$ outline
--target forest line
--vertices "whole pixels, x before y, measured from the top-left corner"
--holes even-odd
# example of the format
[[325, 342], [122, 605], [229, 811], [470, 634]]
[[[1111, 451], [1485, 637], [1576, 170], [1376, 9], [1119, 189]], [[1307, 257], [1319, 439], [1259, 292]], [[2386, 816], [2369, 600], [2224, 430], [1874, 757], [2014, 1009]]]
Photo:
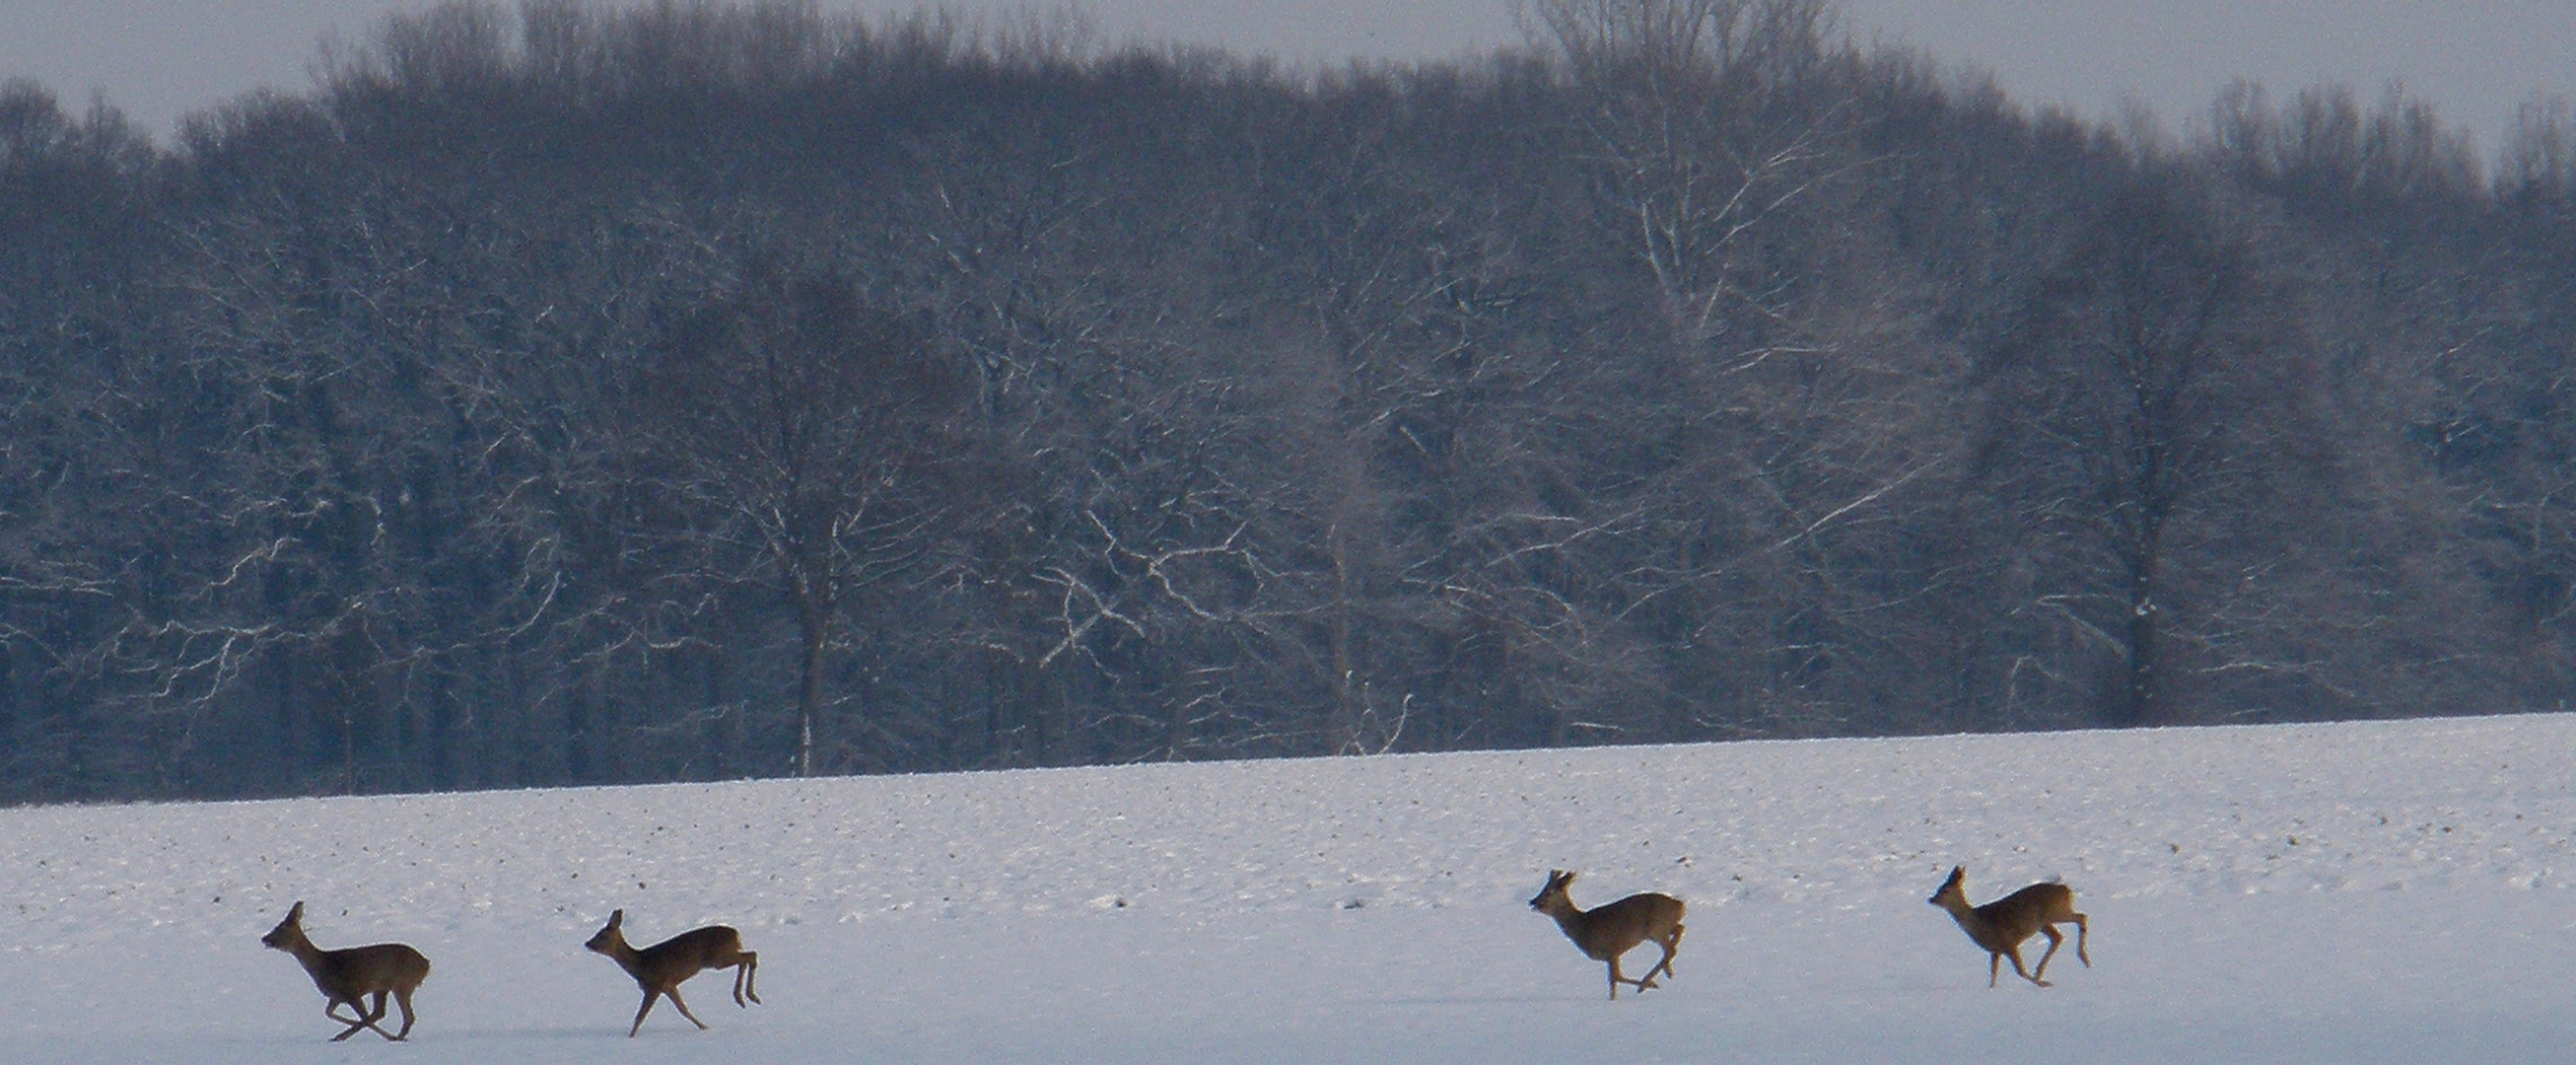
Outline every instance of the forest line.
[[197, 114], [162, 148], [103, 105], [76, 114], [28, 81], [0, 92], [0, 802], [400, 791], [1525, 746], [2408, 716], [2560, 708], [2575, 685], [2576, 425], [2562, 384], [2576, 340], [2576, 128], [2563, 101], [2532, 104], [2490, 166], [2422, 100], [2236, 86], [2187, 137], [2024, 109], [1978, 78], [1844, 40], [1823, 0], [1540, 0], [1527, 46], [1476, 59], [1297, 71], [1207, 50], [1095, 46], [1071, 20], [835, 19], [804, 3], [599, 5], [440, 5], [325, 57], [312, 93], [252, 95]]

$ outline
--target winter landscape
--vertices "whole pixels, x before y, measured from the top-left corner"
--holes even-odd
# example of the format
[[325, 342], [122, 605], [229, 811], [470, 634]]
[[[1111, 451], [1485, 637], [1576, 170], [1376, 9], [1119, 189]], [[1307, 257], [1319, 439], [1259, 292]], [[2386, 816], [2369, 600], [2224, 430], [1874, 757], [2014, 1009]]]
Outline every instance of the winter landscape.
[[[0, 812], [0, 902], [15, 916], [0, 974], [0, 1060], [12, 1062], [1359, 1062], [1363, 1061], [2398, 1062], [2563, 1060], [2576, 1031], [2576, 715], [2397, 722], [1482, 753], [209, 804], [18, 808]], [[411, 1043], [391, 1046], [367, 1032], [339, 1045], [305, 974], [258, 940], [298, 898], [321, 946], [406, 940], [434, 960]], [[2091, 969], [2062, 952], [2045, 991], [2011, 980], [1989, 991], [1983, 955], [1925, 898], [1955, 862], [1980, 902], [2028, 881], [2062, 876], [2091, 917]], [[1691, 905], [1675, 978], [1658, 990], [1604, 1001], [1601, 970], [1525, 904], [1552, 865], [1582, 870], [1572, 894], [1585, 906], [1649, 888]], [[723, 920], [760, 954], [761, 1007], [734, 1008], [720, 972], [685, 986], [704, 1033], [662, 1005], [630, 1042], [635, 985], [580, 944], [619, 906], [637, 943]]]

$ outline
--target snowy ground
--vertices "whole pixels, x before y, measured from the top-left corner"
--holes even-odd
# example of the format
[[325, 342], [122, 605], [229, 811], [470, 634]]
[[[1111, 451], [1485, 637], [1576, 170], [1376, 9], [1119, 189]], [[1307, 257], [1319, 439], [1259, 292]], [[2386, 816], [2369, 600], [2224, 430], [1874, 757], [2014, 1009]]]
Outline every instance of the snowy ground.
[[[2576, 715], [2363, 724], [1474, 754], [254, 803], [0, 810], [0, 909], [13, 923], [0, 954], [0, 1062], [1380, 1062], [2529, 1062], [2569, 1060], [2576, 1037]], [[321, 999], [292, 960], [257, 941], [297, 898], [320, 945], [406, 940], [433, 958], [412, 1043], [328, 1042]], [[1955, 861], [1979, 901], [2031, 880], [2063, 876], [2092, 920], [2094, 968], [2060, 954], [2053, 989], [1985, 985], [1985, 958], [1925, 898]], [[1654, 888], [1691, 904], [1677, 975], [1661, 990], [1604, 1002], [1601, 970], [1524, 904], [1551, 866], [1579, 869], [1578, 903]], [[640, 994], [615, 965], [580, 948], [616, 906], [639, 944], [705, 921], [732, 922], [759, 956], [763, 1007], [735, 1008], [718, 973], [686, 986], [704, 1034], [661, 1005], [635, 1041], [623, 1036]]]

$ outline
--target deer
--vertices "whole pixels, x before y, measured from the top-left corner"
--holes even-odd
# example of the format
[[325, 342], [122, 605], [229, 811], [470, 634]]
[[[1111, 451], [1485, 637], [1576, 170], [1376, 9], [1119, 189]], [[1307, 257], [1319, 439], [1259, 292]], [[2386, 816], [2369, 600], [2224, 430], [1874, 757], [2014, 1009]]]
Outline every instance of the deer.
[[636, 980], [645, 995], [628, 1033], [632, 1039], [659, 997], [667, 996], [678, 1010], [701, 1031], [709, 1027], [694, 1016], [678, 993], [679, 984], [706, 969], [734, 968], [733, 997], [738, 1006], [760, 1002], [754, 986], [757, 953], [743, 949], [737, 929], [722, 925], [703, 926], [640, 950], [629, 945], [622, 935], [623, 909], [615, 910], [607, 923], [584, 946], [615, 961]]
[[[390, 1041], [404, 1041], [415, 1024], [412, 995], [431, 971], [428, 959], [413, 947], [396, 942], [327, 950], [314, 946], [300, 925], [305, 905], [299, 899], [276, 927], [262, 937], [262, 945], [294, 955], [326, 999], [325, 1016], [348, 1027], [330, 1041], [345, 1041], [361, 1029], [370, 1029]], [[388, 993], [399, 1005], [403, 1021], [399, 1033], [388, 1033], [376, 1023], [386, 1015]], [[357, 1017], [341, 1017], [336, 1009], [345, 1002]], [[361, 1000], [372, 994], [372, 1010]]]
[[[1577, 873], [1551, 869], [1542, 891], [1528, 902], [1531, 909], [1552, 917], [1563, 931], [1589, 958], [1607, 963], [1610, 999], [1615, 1001], [1620, 984], [1628, 984], [1642, 990], [1658, 987], [1656, 974], [1673, 975], [1672, 963], [1684, 929], [1685, 903], [1671, 896], [1652, 892], [1634, 894], [1588, 911], [1578, 908], [1571, 900], [1567, 890]], [[1649, 939], [1661, 946], [1663, 954], [1657, 965], [1637, 980], [1622, 975], [1620, 957]]]
[[[2009, 957], [2017, 974], [2041, 988], [2054, 986], [2043, 977], [2050, 960], [2062, 945], [2063, 936], [2054, 926], [2071, 922], [2078, 928], [2078, 958], [2089, 968], [2086, 940], [2089, 932], [2086, 915], [2075, 910], [2073, 889], [2054, 881], [2033, 884], [1987, 904], [1972, 907], [1964, 892], [1964, 867], [1956, 865], [1928, 903], [1946, 910], [1973, 942], [1990, 953], [1990, 989], [1998, 985], [2000, 963]], [[2050, 943], [2034, 971], [2025, 971], [2019, 946], [2035, 933], [2045, 934]]]

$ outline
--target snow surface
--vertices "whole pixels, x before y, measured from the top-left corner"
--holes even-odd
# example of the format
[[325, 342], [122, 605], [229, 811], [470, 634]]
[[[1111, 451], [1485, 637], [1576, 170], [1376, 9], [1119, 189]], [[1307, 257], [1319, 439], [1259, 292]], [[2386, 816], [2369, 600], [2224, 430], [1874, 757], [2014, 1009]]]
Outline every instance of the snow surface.
[[[1702, 1062], [2539, 1062], [2576, 1055], [2576, 715], [2351, 724], [1460, 754], [268, 802], [0, 809], [0, 911], [14, 915], [0, 963], [0, 1062]], [[297, 898], [323, 947], [401, 939], [433, 959], [411, 1043], [328, 1042], [321, 998], [294, 963], [257, 940]], [[2090, 970], [2061, 952], [2049, 988], [1984, 985], [1985, 958], [1926, 897], [1955, 861], [1978, 901], [2053, 875], [2072, 884], [2095, 932]], [[1649, 888], [1688, 900], [1688, 934], [1664, 988], [1605, 1002], [1602, 971], [1525, 904], [1551, 866], [1582, 870], [1572, 893], [1585, 906]], [[759, 952], [762, 1007], [733, 1007], [722, 972], [685, 986], [707, 1033], [660, 1005], [634, 1041], [623, 1036], [640, 994], [616, 967], [580, 945], [619, 906], [636, 943], [723, 920]]]

